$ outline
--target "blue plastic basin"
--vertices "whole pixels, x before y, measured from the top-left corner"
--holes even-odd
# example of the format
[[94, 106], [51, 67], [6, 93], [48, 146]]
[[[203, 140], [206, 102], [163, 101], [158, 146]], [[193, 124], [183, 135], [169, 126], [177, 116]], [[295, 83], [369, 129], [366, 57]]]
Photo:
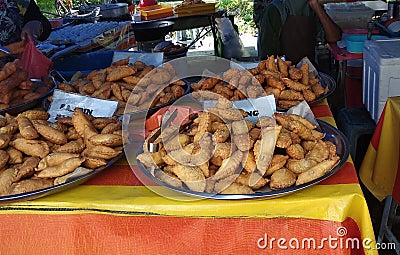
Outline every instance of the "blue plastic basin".
[[[362, 53], [363, 51], [365, 40], [367, 40], [367, 35], [365, 34], [347, 34], [343, 36], [345, 38], [343, 38], [346, 44], [347, 51], [353, 53]], [[372, 35], [371, 40], [388, 39], [388, 37], [387, 36], [377, 35]]]

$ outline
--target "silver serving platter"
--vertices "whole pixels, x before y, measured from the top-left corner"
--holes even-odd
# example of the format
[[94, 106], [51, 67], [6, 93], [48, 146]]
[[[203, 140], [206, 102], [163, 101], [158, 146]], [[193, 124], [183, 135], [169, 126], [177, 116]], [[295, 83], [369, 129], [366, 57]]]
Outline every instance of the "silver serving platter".
[[6, 204], [23, 201], [32, 200], [47, 196], [67, 190], [77, 186], [85, 182], [90, 178], [101, 172], [101, 171], [110, 166], [123, 157], [125, 153], [122, 153], [116, 157], [112, 159], [104, 166], [97, 168], [92, 171], [88, 173], [73, 179], [67, 181], [67, 182], [50, 187], [43, 189], [33, 191], [29, 192], [12, 195], [4, 196], [0, 196], [0, 204]]
[[[44, 98], [46, 98], [52, 94], [55, 88], [55, 84], [49, 89], [50, 90], [39, 97], [19, 104], [13, 105], [7, 108], [1, 109], [0, 110], [0, 115], [4, 115], [6, 113], [13, 115], [15, 115], [21, 112], [25, 111], [34, 107], [41, 103]], [[35, 85], [34, 92], [38, 87], [43, 85], [42, 81], [36, 79], [32, 79]]]
[[349, 145], [346, 136], [336, 128], [326, 122], [321, 120], [317, 120], [322, 131], [326, 134], [324, 140], [328, 140], [332, 142], [336, 145], [337, 153], [340, 158], [339, 163], [331, 170], [321, 177], [307, 183], [300, 185], [278, 190], [273, 190], [262, 188], [260, 190], [256, 190], [254, 194], [217, 194], [213, 193], [197, 192], [186, 189], [182, 189], [169, 185], [154, 177], [146, 167], [137, 160], [136, 161], [139, 168], [143, 174], [154, 182], [171, 190], [191, 196], [201, 198], [205, 198], [223, 200], [253, 199], [256, 198], [275, 198], [290, 194], [314, 185], [328, 178], [337, 172], [342, 167], [349, 157]]

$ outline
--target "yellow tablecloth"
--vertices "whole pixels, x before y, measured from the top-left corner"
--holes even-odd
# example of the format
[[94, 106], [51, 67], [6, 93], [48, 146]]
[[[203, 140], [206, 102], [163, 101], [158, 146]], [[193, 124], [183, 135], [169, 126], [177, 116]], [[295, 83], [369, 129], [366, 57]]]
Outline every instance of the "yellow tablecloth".
[[[366, 202], [359, 185], [355, 169], [350, 159], [337, 173], [318, 184], [286, 196], [272, 199], [256, 199], [227, 201], [206, 199], [194, 201], [182, 201], [185, 195], [176, 194], [175, 199], [169, 199], [154, 193], [140, 183], [124, 159], [78, 187], [56, 194], [35, 200], [2, 205], [0, 211], [1, 230], [0, 235], [0, 254], [185, 254], [341, 254], [376, 254], [374, 234]], [[334, 125], [333, 118], [326, 101], [321, 104], [312, 107], [314, 115]]]
[[400, 153], [400, 97], [389, 97], [382, 113], [361, 166], [360, 171], [360, 176], [361, 180], [374, 196], [380, 200], [382, 200], [388, 195], [393, 195], [393, 198], [400, 203], [400, 167], [399, 163]]

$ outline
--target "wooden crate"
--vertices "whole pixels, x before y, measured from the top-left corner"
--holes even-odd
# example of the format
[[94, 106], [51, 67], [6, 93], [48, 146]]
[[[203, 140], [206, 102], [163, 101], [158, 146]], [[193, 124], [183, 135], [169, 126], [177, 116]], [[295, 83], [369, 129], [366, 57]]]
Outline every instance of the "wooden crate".
[[144, 20], [151, 20], [163, 18], [167, 17], [172, 16], [174, 15], [173, 10], [173, 8], [165, 5], [159, 4], [156, 5], [148, 6], [140, 8], [139, 9], [141, 12], [141, 19]]
[[199, 15], [204, 14], [210, 14], [215, 13], [215, 3], [201, 3], [199, 4], [192, 4], [174, 8], [175, 12], [178, 17], [189, 16]]

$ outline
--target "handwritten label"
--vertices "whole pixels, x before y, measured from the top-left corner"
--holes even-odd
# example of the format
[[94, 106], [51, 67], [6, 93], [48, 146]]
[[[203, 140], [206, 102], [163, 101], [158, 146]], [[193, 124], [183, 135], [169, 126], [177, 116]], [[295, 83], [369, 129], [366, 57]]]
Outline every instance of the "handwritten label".
[[52, 102], [48, 111], [50, 115], [49, 121], [54, 122], [57, 117], [70, 117], [74, 111], [75, 108], [82, 108], [83, 112], [91, 115], [95, 117], [112, 117], [118, 105], [118, 101], [105, 100], [77, 94], [73, 93], [69, 93], [61, 90], [55, 89], [54, 94], [53, 92]]

